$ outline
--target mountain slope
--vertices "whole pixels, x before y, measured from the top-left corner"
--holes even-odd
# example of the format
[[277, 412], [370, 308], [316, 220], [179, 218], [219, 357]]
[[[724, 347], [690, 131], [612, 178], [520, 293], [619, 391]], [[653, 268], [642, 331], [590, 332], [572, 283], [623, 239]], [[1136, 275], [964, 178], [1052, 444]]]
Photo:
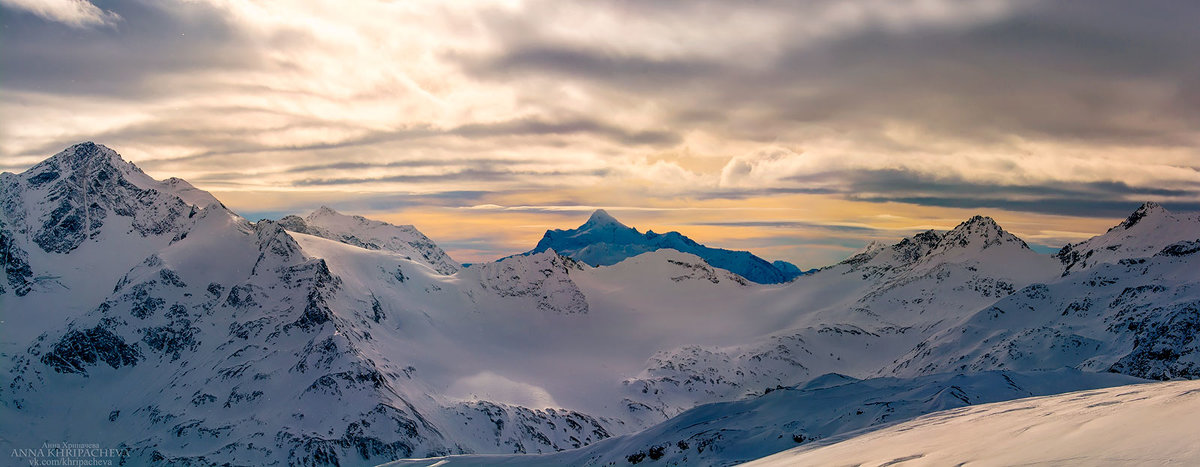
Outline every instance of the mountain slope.
[[533, 250], [524, 254], [537, 253], [552, 249], [561, 254], [593, 266], [611, 265], [640, 254], [661, 249], [671, 249], [696, 255], [713, 266], [731, 271], [753, 282], [765, 284], [784, 283], [799, 275], [799, 270], [793, 267], [784, 272], [772, 264], [748, 252], [726, 250], [704, 246], [677, 232], [662, 234], [648, 231], [644, 234], [619, 222], [604, 210], [597, 210], [579, 228], [567, 230], [548, 230]]
[[908, 422], [869, 432], [832, 444], [796, 448], [746, 464], [755, 467], [807, 465], [888, 465], [908, 462], [933, 465], [1194, 465], [1200, 462], [1200, 452], [1195, 449], [1195, 414], [1200, 412], [1200, 381], [1187, 381], [1123, 386], [1043, 397], [1013, 400], [934, 413]]

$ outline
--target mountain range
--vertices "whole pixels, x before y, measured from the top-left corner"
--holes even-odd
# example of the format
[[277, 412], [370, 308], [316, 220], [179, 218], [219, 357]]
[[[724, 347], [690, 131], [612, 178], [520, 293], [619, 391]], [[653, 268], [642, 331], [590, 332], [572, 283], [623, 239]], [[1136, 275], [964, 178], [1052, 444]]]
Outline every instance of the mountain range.
[[[208, 194], [179, 179], [155, 180], [105, 146], [82, 142], [18, 174], [0, 173], [0, 247], [5, 275], [0, 283], [0, 441], [13, 450], [62, 438], [127, 449], [127, 464], [373, 465], [404, 458], [449, 456], [452, 464], [733, 464], [798, 446], [807, 450], [936, 411], [1027, 397], [1200, 376], [1200, 216], [1146, 203], [1109, 231], [1050, 255], [1039, 254], [988, 217], [974, 216], [948, 231], [925, 231], [891, 244], [872, 244], [838, 264], [798, 276], [749, 253], [705, 247], [677, 233], [640, 233], [599, 210], [578, 229], [549, 231], [529, 253], [463, 267], [413, 226], [398, 226], [320, 208], [310, 214], [250, 223]], [[557, 453], [533, 458], [513, 454]]]

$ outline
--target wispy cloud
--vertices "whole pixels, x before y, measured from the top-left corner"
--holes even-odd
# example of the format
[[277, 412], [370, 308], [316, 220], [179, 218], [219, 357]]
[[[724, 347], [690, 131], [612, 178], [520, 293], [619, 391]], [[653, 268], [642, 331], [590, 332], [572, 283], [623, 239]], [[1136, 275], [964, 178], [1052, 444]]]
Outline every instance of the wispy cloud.
[[47, 20], [62, 23], [71, 27], [82, 28], [101, 26], [112, 26], [121, 20], [120, 16], [110, 11], [102, 10], [87, 0], [0, 0], [0, 5], [28, 12]]
[[[1198, 4], [1171, 0], [1062, 2], [1011, 0], [624, 1], [358, 2], [352, 8], [331, 0], [286, 0], [275, 2], [105, 0], [0, 0], [0, 69], [5, 70], [0, 99], [0, 118], [0, 169], [18, 171], [78, 140], [94, 140], [110, 145], [157, 177], [181, 176], [215, 192], [236, 209], [266, 213], [299, 211], [327, 202], [398, 220], [402, 214], [432, 223], [431, 229], [475, 252], [513, 250], [538, 238], [537, 230], [587, 214], [577, 206], [614, 206], [646, 226], [696, 231], [712, 243], [759, 248], [776, 256], [832, 258], [856, 242], [896, 234], [907, 225], [953, 226], [959, 217], [979, 212], [1003, 218], [1022, 233], [1053, 243], [1100, 229], [1148, 198], [1181, 210], [1200, 206], [1200, 81]], [[519, 231], [487, 248], [447, 226], [469, 206], [505, 206], [468, 211], [488, 228]]]

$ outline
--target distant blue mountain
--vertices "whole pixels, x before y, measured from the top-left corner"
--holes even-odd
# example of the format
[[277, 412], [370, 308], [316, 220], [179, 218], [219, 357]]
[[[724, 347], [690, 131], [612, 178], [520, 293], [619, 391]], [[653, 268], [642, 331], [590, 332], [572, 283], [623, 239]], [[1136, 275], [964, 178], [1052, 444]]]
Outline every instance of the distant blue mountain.
[[789, 262], [781, 260], [776, 260], [771, 263], [773, 266], [786, 276], [790, 280], [800, 276], [810, 274], [817, 271], [818, 269], [801, 270], [799, 267]]
[[607, 266], [640, 254], [666, 248], [696, 255], [713, 266], [731, 271], [753, 282], [767, 284], [787, 282], [803, 273], [794, 265], [780, 260], [773, 264], [745, 251], [734, 251], [704, 246], [677, 232], [661, 234], [650, 231], [644, 233], [623, 224], [601, 209], [594, 212], [586, 222], [576, 229], [564, 230], [548, 230], [535, 248], [524, 254], [533, 254], [552, 249], [558, 253], [593, 266]]

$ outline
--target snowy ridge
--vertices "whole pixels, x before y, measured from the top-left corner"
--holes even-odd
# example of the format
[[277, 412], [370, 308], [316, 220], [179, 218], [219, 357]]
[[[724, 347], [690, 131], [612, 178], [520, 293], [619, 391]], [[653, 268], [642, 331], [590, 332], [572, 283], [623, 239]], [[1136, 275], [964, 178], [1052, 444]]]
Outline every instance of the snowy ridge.
[[472, 278], [480, 284], [482, 288], [501, 297], [513, 297], [530, 300], [533, 308], [540, 311], [567, 314], [588, 312], [588, 303], [585, 296], [571, 279], [570, 272], [582, 270], [583, 266], [574, 260], [557, 254], [552, 250], [527, 256], [510, 257], [497, 262], [473, 265], [461, 275], [465, 278]]
[[1064, 265], [1064, 275], [1083, 270], [1100, 264], [1117, 262], [1122, 259], [1150, 256], [1175, 243], [1200, 240], [1200, 213], [1172, 213], [1157, 203], [1147, 202], [1140, 207], [1126, 219], [1103, 234], [1080, 243], [1067, 245], [1055, 255]]
[[643, 234], [623, 224], [601, 209], [594, 212], [586, 222], [576, 229], [566, 230], [548, 230], [533, 250], [524, 254], [534, 254], [552, 249], [561, 254], [593, 266], [608, 266], [643, 253], [663, 249], [671, 249], [696, 255], [713, 266], [731, 271], [753, 282], [765, 284], [784, 283], [802, 274], [797, 267], [784, 262], [787, 272], [748, 252], [712, 248], [699, 244], [677, 232], [661, 234], [649, 231]]
[[431, 240], [411, 225], [394, 225], [357, 216], [350, 216], [339, 213], [328, 207], [323, 206], [303, 218], [296, 216], [287, 216], [278, 221], [288, 230], [318, 236], [369, 249], [390, 251], [425, 264], [442, 274], [453, 274], [460, 269], [456, 262]]

